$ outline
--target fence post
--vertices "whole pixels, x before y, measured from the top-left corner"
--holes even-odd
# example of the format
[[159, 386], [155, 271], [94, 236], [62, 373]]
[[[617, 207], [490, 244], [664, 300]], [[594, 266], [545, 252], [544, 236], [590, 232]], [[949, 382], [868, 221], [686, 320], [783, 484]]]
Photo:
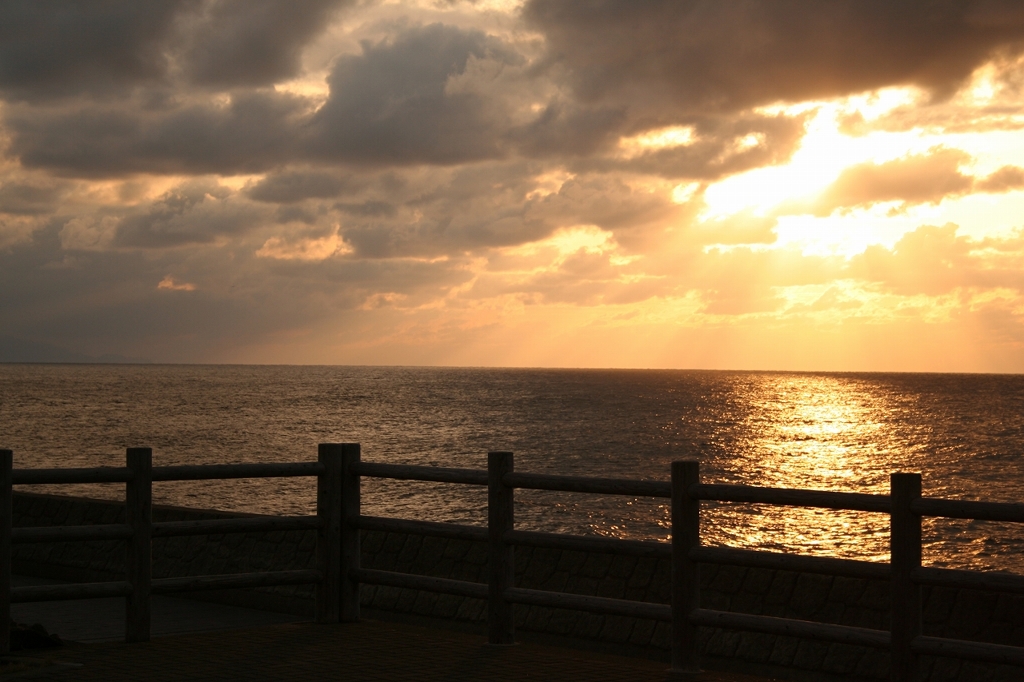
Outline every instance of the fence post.
[[361, 477], [352, 469], [360, 462], [361, 450], [359, 443], [346, 443], [341, 445], [341, 481], [340, 565], [340, 621], [345, 622], [357, 622], [360, 617], [360, 583], [353, 576], [353, 571], [360, 569], [361, 557], [360, 531], [357, 525], [361, 510]]
[[315, 620], [321, 623], [336, 623], [339, 619], [340, 600], [342, 503], [341, 496], [342, 459], [341, 444], [321, 443], [318, 447], [318, 461], [325, 469], [317, 478], [317, 515], [321, 524], [316, 536], [316, 565], [323, 578], [315, 587]]
[[921, 566], [922, 550], [921, 516], [911, 510], [912, 503], [921, 497], [922, 486], [920, 473], [894, 473], [890, 475], [891, 493], [891, 534], [890, 539], [891, 565], [891, 672], [890, 679], [894, 682], [916, 682], [918, 669], [917, 655], [912, 651], [912, 642], [921, 632], [922, 621], [920, 587], [914, 581], [914, 571]]
[[672, 552], [671, 589], [672, 611], [672, 666], [670, 670], [671, 676], [696, 674], [700, 672], [698, 641], [699, 628], [689, 622], [689, 614], [700, 607], [700, 576], [699, 563], [691, 559], [690, 550], [700, 545], [700, 500], [691, 494], [691, 487], [700, 483], [699, 462], [695, 460], [672, 461], [671, 468], [672, 496], [671, 501]]
[[504, 591], [514, 586], [514, 546], [505, 542], [505, 533], [514, 529], [514, 489], [503, 482], [503, 476], [514, 471], [513, 452], [488, 452], [488, 523], [489, 551], [488, 642], [493, 645], [511, 645], [515, 643], [513, 605], [504, 598]]
[[152, 572], [152, 450], [148, 448], [127, 448], [126, 463], [132, 475], [126, 486], [126, 523], [133, 533], [127, 542], [126, 561], [126, 578], [132, 589], [126, 600], [125, 642], [141, 642], [150, 640], [151, 607], [150, 595]]
[[0, 449], [0, 654], [10, 653], [10, 605], [12, 570], [11, 565], [11, 544], [13, 507], [12, 502], [12, 480], [13, 452], [8, 449]]

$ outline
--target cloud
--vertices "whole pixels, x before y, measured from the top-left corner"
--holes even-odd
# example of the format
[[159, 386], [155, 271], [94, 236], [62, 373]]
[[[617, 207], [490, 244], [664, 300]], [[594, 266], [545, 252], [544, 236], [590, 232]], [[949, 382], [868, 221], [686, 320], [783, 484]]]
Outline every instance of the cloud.
[[392, 39], [374, 43], [363, 42], [361, 55], [340, 56], [328, 79], [331, 96], [310, 122], [314, 141], [310, 153], [318, 158], [368, 164], [451, 164], [503, 156], [500, 144], [500, 111], [493, 111], [485, 97], [472, 91], [448, 92], [449, 80], [466, 72], [470, 60], [489, 60], [501, 65], [515, 64], [522, 59], [498, 40], [476, 30], [464, 30], [451, 26], [436, 24], [402, 30]]
[[112, 0], [100, 3], [69, 0], [12, 0], [0, 4], [0, 88], [17, 99], [41, 100], [87, 94], [93, 97], [114, 98], [123, 96], [137, 86], [165, 86], [183, 77], [186, 82], [221, 88], [268, 85], [300, 74], [302, 49], [328, 26], [331, 14], [352, 0], [308, 0], [298, 3], [275, 0]]
[[169, 275], [163, 278], [157, 285], [157, 289], [161, 290], [178, 291], [195, 291], [196, 287], [194, 284], [185, 282], [178, 282]]
[[255, 200], [264, 202], [289, 204], [313, 198], [323, 199], [336, 197], [346, 191], [350, 191], [361, 184], [354, 176], [343, 176], [325, 171], [311, 170], [290, 170], [267, 175], [247, 190], [248, 195]]
[[935, 148], [924, 154], [910, 155], [881, 163], [865, 163], [845, 168], [836, 180], [814, 201], [811, 211], [817, 216], [827, 216], [837, 209], [845, 209], [885, 202], [900, 202], [904, 204], [937, 203], [950, 196], [957, 196], [970, 192], [975, 180], [959, 170], [972, 159], [969, 154], [960, 150], [947, 148]]
[[540, 158], [556, 156], [587, 156], [610, 149], [617, 142], [627, 123], [625, 107], [584, 107], [555, 100], [541, 110], [535, 119], [526, 124], [510, 129], [507, 134], [520, 152], [529, 157]]
[[53, 212], [59, 205], [61, 199], [68, 189], [60, 183], [52, 183], [39, 184], [14, 181], [0, 184], [0, 213], [28, 216], [41, 215]]
[[850, 276], [878, 285], [896, 294], [939, 296], [964, 288], [982, 290], [987, 289], [1008, 288], [1019, 293], [1024, 290], [1024, 239], [1019, 232], [1010, 237], [975, 240], [957, 234], [958, 226], [950, 223], [943, 226], [922, 226], [906, 234], [890, 250], [878, 245], [869, 247], [862, 253], [850, 259], [847, 271]]
[[216, 183], [204, 181], [193, 181], [180, 186], [165, 195], [142, 211], [126, 216], [117, 223], [111, 243], [114, 247], [163, 248], [200, 244], [213, 244], [220, 240], [247, 232], [268, 221], [267, 210], [233, 200], [230, 192]]
[[826, 217], [836, 212], [868, 207], [881, 203], [895, 203], [891, 213], [898, 213], [910, 205], [931, 203], [935, 204], [972, 193], [1002, 193], [1024, 188], [1024, 168], [1008, 165], [1000, 168], [988, 176], [980, 177], [965, 173], [960, 169], [975, 160], [963, 150], [944, 147], [936, 147], [923, 154], [911, 154], [881, 163], [868, 162], [846, 167], [835, 180], [813, 200], [799, 200], [787, 202], [777, 209], [776, 215], [809, 213], [819, 217]]
[[213, 173], [230, 174], [266, 171], [291, 158], [297, 145], [295, 125], [308, 112], [310, 104], [305, 98], [287, 94], [264, 92], [243, 92], [231, 96], [226, 103], [214, 102], [190, 103], [153, 113], [137, 102], [134, 106], [85, 105], [71, 108], [14, 107], [7, 114], [5, 122], [12, 137], [9, 150], [25, 167], [47, 169], [63, 175], [82, 177], [115, 177], [139, 173]]
[[221, 87], [254, 86], [268, 85], [300, 75], [302, 49], [328, 26], [332, 13], [345, 6], [353, 4], [353, 0], [305, 0], [301, 2], [286, 0], [216, 0], [205, 3], [201, 11], [184, 19], [180, 32], [186, 36], [181, 58], [188, 80], [203, 85]]
[[578, 96], [585, 102], [633, 102], [655, 111], [736, 111], [757, 105], [829, 98], [900, 84], [918, 85], [941, 97], [952, 93], [975, 69], [999, 51], [1019, 52], [1024, 38], [1024, 20], [1017, 4], [1009, 0], [979, 4], [927, 2], [923, 0], [847, 0], [813, 4], [796, 0], [765, 3], [736, 0], [653, 0], [637, 3], [630, 0], [608, 0], [597, 5], [584, 1], [528, 0], [522, 17], [546, 37], [549, 63], [564, 69]]
[[0, 4], [0, 88], [16, 98], [37, 99], [86, 92], [122, 92], [125, 87], [142, 83], [157, 83], [164, 79], [168, 68], [166, 44], [172, 34], [176, 17], [194, 5], [193, 0], [116, 0], [100, 3], [84, 3], [71, 0], [11, 0]]
[[975, 189], [982, 192], [997, 193], [1012, 191], [1024, 188], [1024, 168], [1008, 165], [1000, 168], [985, 178], [976, 182]]

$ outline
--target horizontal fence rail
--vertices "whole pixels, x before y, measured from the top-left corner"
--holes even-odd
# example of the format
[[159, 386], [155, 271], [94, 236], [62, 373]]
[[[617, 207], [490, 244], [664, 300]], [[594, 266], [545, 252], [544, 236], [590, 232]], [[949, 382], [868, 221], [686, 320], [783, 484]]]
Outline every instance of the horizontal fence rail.
[[[1024, 576], [921, 566], [921, 520], [924, 516], [1024, 523], [1024, 504], [922, 498], [920, 474], [892, 474], [889, 495], [701, 483], [697, 461], [673, 462], [671, 481], [613, 479], [514, 472], [511, 452], [489, 452], [487, 470], [363, 462], [358, 444], [320, 444], [317, 462], [152, 466], [150, 449], [129, 448], [126, 467], [14, 470], [10, 450], [0, 451], [0, 605], [9, 612], [10, 603], [121, 596], [127, 600], [126, 640], [141, 641], [149, 638], [149, 594], [310, 584], [316, 585], [316, 618], [323, 623], [359, 619], [359, 584], [386, 586], [474, 598], [487, 601], [489, 640], [496, 645], [514, 643], [513, 605], [518, 604], [647, 619], [672, 623], [672, 670], [682, 673], [699, 671], [698, 636], [701, 627], [731, 629], [890, 650], [893, 681], [917, 680], [919, 655], [941, 656], [1024, 666], [1024, 648], [921, 635], [921, 585], [1024, 594]], [[701, 608], [699, 580], [701, 564], [717, 564], [885, 581], [891, 584], [891, 626], [889, 631]], [[835, 509], [887, 514], [891, 520], [891, 562], [883, 563], [704, 545], [700, 543], [701, 501]], [[672, 561], [672, 601], [662, 604], [516, 587], [513, 549], [519, 546], [663, 559]], [[671, 543], [517, 530], [514, 521], [514, 491], [520, 489], [670, 499], [672, 520]], [[152, 538], [269, 531], [316, 531], [316, 569], [159, 578], [150, 576]], [[246, 517], [183, 521], [152, 522], [151, 486], [153, 482], [301, 476], [317, 478], [317, 513], [313, 516]], [[487, 543], [489, 554], [486, 584], [361, 567], [359, 531], [391, 532]], [[362, 477], [482, 486], [488, 489], [488, 525], [473, 526], [360, 514], [360, 486]], [[10, 545], [117, 539], [126, 543], [127, 573], [125, 581], [11, 588]], [[127, 520], [125, 524], [11, 528], [11, 485], [125, 483]], [[9, 619], [0, 614], [3, 652], [7, 652]]]
[[643, 496], [666, 498], [671, 497], [671, 486], [668, 482], [621, 479], [591, 478], [527, 473], [511, 473], [502, 476], [502, 483], [511, 488], [517, 488], [610, 495]]
[[153, 482], [196, 480], [215, 480], [249, 478], [314, 477], [324, 474], [325, 470], [323, 463], [315, 462], [302, 462], [298, 463], [254, 463], [207, 465], [181, 465], [153, 467]]
[[[99, 467], [64, 469], [13, 469], [13, 452], [0, 449], [0, 611], [0, 654], [9, 652], [10, 603], [113, 597], [126, 597], [126, 641], [148, 641], [150, 634], [150, 595], [200, 591], [310, 584], [315, 585], [318, 621], [337, 621], [340, 562], [330, 544], [338, 545], [341, 493], [321, 484], [318, 496], [318, 513], [314, 516], [261, 516], [202, 520], [152, 522], [152, 482], [282, 477], [315, 477], [319, 481], [340, 475], [341, 454], [348, 445], [322, 444], [317, 462], [152, 466], [152, 451], [147, 448], [128, 448], [125, 467]], [[152, 578], [151, 542], [153, 538], [234, 533], [313, 530], [317, 532], [317, 570], [266, 571], [237, 574]], [[11, 545], [16, 544], [114, 540], [126, 543], [126, 581], [11, 587]], [[83, 483], [122, 483], [126, 485], [126, 523], [12, 528], [12, 485], [54, 485]]]
[[890, 503], [889, 496], [858, 493], [850, 493], [827, 491], [787, 489], [738, 485], [708, 484], [698, 484], [687, 491], [690, 496], [700, 500], [769, 504], [775, 506], [794, 506], [870, 512], [890, 513]]

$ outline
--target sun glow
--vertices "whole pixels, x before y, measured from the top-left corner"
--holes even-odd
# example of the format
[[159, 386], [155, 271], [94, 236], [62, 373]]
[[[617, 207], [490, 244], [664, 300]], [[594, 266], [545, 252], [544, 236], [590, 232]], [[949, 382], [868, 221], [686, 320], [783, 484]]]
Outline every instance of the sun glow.
[[672, 147], [691, 145], [695, 140], [695, 132], [693, 126], [672, 126], [648, 131], [638, 135], [621, 138], [619, 142], [619, 147], [627, 158], [635, 156], [654, 150]]

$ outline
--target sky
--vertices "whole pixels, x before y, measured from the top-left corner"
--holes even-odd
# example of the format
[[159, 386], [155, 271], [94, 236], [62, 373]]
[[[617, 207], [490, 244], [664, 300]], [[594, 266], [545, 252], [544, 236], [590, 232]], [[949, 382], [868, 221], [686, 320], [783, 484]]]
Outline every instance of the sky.
[[0, 5], [0, 360], [139, 360], [155, 362], [745, 369], [839, 371], [1024, 372], [1024, 5], [1016, 0], [777, 0], [577, 0], [372, 2], [359, 0], [8, 0]]

